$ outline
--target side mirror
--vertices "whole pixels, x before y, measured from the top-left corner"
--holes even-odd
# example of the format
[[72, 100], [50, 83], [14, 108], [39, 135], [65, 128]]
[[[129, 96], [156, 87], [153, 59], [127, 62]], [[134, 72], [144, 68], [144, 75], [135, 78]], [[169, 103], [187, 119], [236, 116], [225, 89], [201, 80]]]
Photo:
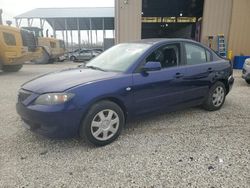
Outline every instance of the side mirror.
[[156, 71], [161, 70], [162, 66], [161, 68], [161, 63], [159, 62], [148, 62], [142, 67], [142, 71], [146, 72], [151, 71]]

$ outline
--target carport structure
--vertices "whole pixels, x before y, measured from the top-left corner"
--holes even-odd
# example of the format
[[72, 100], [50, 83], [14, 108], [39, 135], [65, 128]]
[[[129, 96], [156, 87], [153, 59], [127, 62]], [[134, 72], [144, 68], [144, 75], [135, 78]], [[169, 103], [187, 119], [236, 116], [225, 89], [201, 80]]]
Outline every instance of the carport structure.
[[53, 36], [56, 37], [56, 31], [62, 31], [63, 39], [66, 43], [66, 48], [68, 48], [69, 41], [68, 32], [70, 32], [71, 38], [71, 45], [72, 43], [72, 31], [78, 31], [78, 39], [79, 49], [81, 46], [81, 31], [87, 31], [88, 39], [89, 44], [93, 45], [93, 37], [92, 31], [96, 31], [96, 38], [98, 37], [97, 30], [103, 30], [103, 42], [106, 35], [106, 30], [113, 30], [114, 34], [114, 7], [85, 7], [83, 8], [37, 8], [22, 14], [15, 17], [17, 27], [21, 27], [22, 20], [26, 19], [29, 27], [33, 27], [33, 21], [37, 18], [40, 22], [40, 28], [43, 29], [45, 21], [52, 27], [53, 31]]

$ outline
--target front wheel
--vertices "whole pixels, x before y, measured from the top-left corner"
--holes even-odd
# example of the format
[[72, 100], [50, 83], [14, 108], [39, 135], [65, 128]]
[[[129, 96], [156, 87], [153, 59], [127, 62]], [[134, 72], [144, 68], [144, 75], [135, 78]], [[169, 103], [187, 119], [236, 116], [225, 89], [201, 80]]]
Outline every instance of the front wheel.
[[22, 67], [24, 65], [4, 65], [2, 68], [3, 71], [6, 72], [15, 72], [19, 71]]
[[210, 89], [207, 97], [203, 105], [203, 107], [207, 110], [212, 111], [219, 110], [222, 106], [224, 103], [226, 95], [226, 91], [225, 86], [222, 82], [216, 82]]
[[103, 146], [108, 144], [114, 141], [120, 134], [125, 123], [125, 121], [124, 114], [122, 110], [116, 103], [109, 101], [102, 101], [93, 105], [90, 109], [82, 123], [81, 127], [80, 128], [80, 136], [90, 143], [95, 145], [98, 146]]

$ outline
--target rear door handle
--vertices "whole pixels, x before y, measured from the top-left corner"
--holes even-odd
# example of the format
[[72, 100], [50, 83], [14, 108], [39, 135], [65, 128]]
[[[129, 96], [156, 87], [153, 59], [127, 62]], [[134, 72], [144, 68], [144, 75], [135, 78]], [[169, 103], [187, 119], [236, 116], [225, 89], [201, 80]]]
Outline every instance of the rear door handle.
[[183, 77], [184, 75], [184, 74], [177, 72], [179, 73], [176, 73], [174, 77], [178, 79]]
[[209, 68], [208, 67], [207, 72], [211, 73], [215, 71], [211, 68]]

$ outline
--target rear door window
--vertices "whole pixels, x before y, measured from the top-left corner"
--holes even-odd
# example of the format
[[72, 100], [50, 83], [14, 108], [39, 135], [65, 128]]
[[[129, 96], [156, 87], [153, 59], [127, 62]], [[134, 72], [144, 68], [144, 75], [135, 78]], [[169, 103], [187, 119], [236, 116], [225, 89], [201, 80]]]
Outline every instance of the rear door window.
[[206, 50], [203, 48], [197, 45], [188, 43], [186, 43], [184, 44], [186, 53], [186, 59], [187, 65], [193, 65], [205, 63], [207, 62], [207, 57]]
[[10, 46], [15, 46], [16, 44], [16, 39], [14, 35], [10, 33], [4, 32], [3, 31], [3, 35], [5, 43]]

